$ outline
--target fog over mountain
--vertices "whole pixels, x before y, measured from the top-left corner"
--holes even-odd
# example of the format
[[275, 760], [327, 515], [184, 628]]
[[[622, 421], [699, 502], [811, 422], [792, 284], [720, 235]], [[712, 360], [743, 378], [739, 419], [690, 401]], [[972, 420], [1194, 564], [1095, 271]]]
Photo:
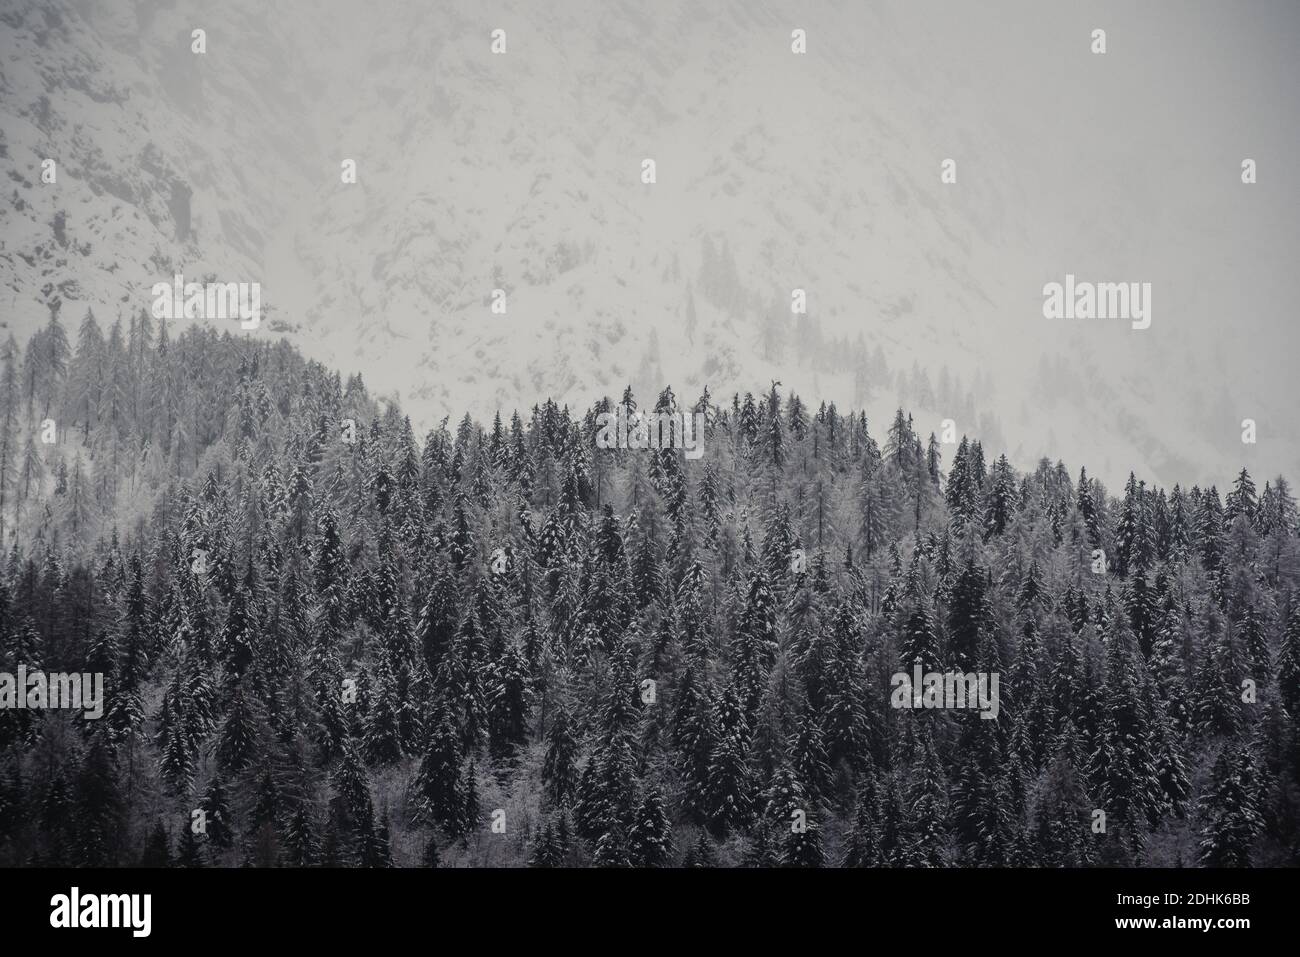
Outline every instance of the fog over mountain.
[[[151, 305], [150, 286], [174, 276], [260, 283], [268, 310], [254, 337], [288, 336], [305, 351], [395, 397], [427, 427], [449, 413], [524, 410], [550, 395], [578, 407], [630, 385], [646, 401], [667, 384], [691, 402], [706, 385], [719, 402], [777, 379], [809, 400], [865, 408], [879, 424], [903, 400], [926, 435], [946, 418], [1022, 467], [1045, 455], [1087, 468], [1117, 490], [1131, 468], [1161, 484], [1224, 483], [1243, 464], [1261, 478], [1300, 467], [1294, 416], [1300, 191], [1294, 175], [1300, 12], [1294, 4], [1155, 2], [1073, 12], [1042, 4], [690, 2], [283, 2], [105, 4], [36, 1], [0, 3], [0, 167], [10, 188], [0, 208], [1, 319], [20, 341], [55, 309], [72, 329], [88, 307], [107, 322]], [[1078, 281], [1151, 283], [1151, 327], [1137, 330], [1125, 319], [1044, 319], [1043, 285]], [[807, 317], [791, 315], [791, 290], [807, 291]], [[807, 54], [791, 54], [791, 30], [806, 30]], [[1257, 421], [1258, 444], [1241, 443], [1244, 418]], [[57, 183], [41, 183], [41, 161], [57, 161]], [[356, 160], [357, 183], [340, 182], [343, 160]], [[494, 288], [509, 297], [505, 315], [490, 310]], [[1096, 28], [1107, 31], [1104, 56], [1089, 49]], [[206, 53], [191, 52], [193, 29], [206, 30]], [[507, 53], [490, 52], [494, 29], [505, 30]], [[1245, 158], [1257, 162], [1257, 183], [1241, 182]], [[940, 182], [943, 160], [955, 160], [956, 183]], [[645, 158], [656, 161], [656, 183], [641, 182]]]

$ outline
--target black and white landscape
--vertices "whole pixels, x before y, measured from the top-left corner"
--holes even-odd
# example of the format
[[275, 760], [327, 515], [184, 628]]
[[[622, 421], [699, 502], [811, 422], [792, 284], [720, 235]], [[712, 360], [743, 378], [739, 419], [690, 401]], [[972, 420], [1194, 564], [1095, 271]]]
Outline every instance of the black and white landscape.
[[1300, 860], [1300, 447], [1296, 408], [1300, 12], [1288, 2], [1146, 4], [657, 2], [150, 2], [0, 0], [0, 714], [0, 867], [1294, 867]]

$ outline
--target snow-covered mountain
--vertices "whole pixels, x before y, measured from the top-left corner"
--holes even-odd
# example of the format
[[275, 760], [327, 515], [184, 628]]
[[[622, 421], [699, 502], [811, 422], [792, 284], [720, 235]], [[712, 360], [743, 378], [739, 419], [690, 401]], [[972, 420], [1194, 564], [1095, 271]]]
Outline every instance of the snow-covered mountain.
[[[149, 287], [174, 275], [260, 282], [269, 311], [255, 336], [288, 335], [308, 352], [394, 396], [426, 426], [446, 414], [526, 409], [548, 394], [579, 406], [631, 384], [644, 402], [668, 382], [682, 399], [764, 388], [774, 378], [808, 398], [865, 406], [877, 422], [903, 400], [927, 433], [947, 418], [1024, 466], [1046, 453], [1118, 485], [1130, 469], [1165, 483], [1223, 481], [1242, 464], [1267, 474], [1300, 466], [1286, 358], [1295, 356], [1295, 185], [1276, 185], [1282, 170], [1286, 103], [1255, 103], [1256, 118], [1230, 97], [1199, 98], [1202, 80], [1152, 71], [1152, 58], [1199, 58], [1212, 79], [1223, 79], [1204, 48], [1215, 22], [1177, 37], [1155, 37], [1134, 12], [1113, 13], [1105, 58], [1089, 52], [1090, 20], [1006, 3], [1016, 34], [971, 13], [898, 4], [729, 2], [514, 2], [387, 0], [366, 5], [300, 0], [112, 4], [5, 0], [0, 18], [0, 165], [11, 191], [0, 207], [2, 317], [20, 338], [57, 309], [70, 326], [89, 308], [108, 321], [150, 305]], [[1041, 287], [1069, 273], [1095, 281], [1152, 281], [1153, 326], [1135, 331], [1124, 320], [1045, 320]], [[1219, 57], [1272, 65], [1272, 49], [1220, 47]], [[1261, 183], [1240, 184], [1239, 158], [1259, 153]], [[1241, 419], [1258, 421], [1259, 444], [1240, 444]], [[790, 314], [793, 289], [807, 291], [807, 317]], [[791, 52], [793, 29], [806, 30], [807, 54]], [[940, 182], [944, 159], [956, 159], [957, 183]], [[56, 160], [57, 182], [42, 183], [41, 162]], [[1255, 91], [1248, 65], [1230, 90]], [[341, 162], [356, 161], [356, 183], [342, 183]], [[642, 183], [642, 160], [655, 160], [656, 183]], [[206, 53], [192, 52], [194, 29], [206, 31]], [[505, 54], [491, 52], [495, 29], [505, 30]], [[506, 313], [492, 311], [494, 289], [505, 290]]]

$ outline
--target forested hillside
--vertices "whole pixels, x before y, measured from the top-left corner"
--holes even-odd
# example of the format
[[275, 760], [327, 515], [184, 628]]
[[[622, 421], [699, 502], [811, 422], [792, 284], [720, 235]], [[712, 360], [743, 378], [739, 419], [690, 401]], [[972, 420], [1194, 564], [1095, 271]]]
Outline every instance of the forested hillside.
[[[1045, 461], [1025, 475], [973, 439], [943, 447], [902, 412], [885, 424], [755, 383], [755, 396], [619, 396], [629, 406], [705, 413], [704, 458], [688, 462], [680, 451], [598, 450], [596, 420], [615, 400], [578, 411], [532, 400], [486, 424], [464, 419], [417, 436], [402, 411], [294, 351], [180, 322], [169, 330], [145, 316], [106, 331], [89, 315], [71, 337], [56, 317], [23, 347], [9, 340], [0, 372], [0, 671], [102, 672], [107, 711], [100, 721], [69, 711], [0, 710], [0, 865], [618, 865], [657, 866], [1294, 865], [1300, 861], [1300, 552], [1296, 502], [1281, 476], [1257, 486], [1245, 469], [1218, 488], [1149, 488], [1134, 479], [1114, 497], [1077, 464]], [[891, 675], [922, 670], [999, 674], [1000, 712], [891, 707]]]

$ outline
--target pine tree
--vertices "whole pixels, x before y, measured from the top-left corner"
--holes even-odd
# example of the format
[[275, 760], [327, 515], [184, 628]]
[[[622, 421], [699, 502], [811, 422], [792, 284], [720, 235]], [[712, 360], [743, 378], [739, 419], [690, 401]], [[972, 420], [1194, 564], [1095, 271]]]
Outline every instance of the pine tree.
[[1242, 468], [1234, 484], [1233, 490], [1226, 496], [1224, 502], [1223, 519], [1226, 524], [1231, 525], [1239, 515], [1244, 517], [1250, 522], [1255, 522], [1258, 503], [1255, 484], [1246, 469]]
[[823, 729], [826, 740], [826, 760], [832, 766], [843, 760], [859, 770], [866, 766], [874, 732], [863, 692], [867, 685], [866, 671], [858, 647], [858, 624], [848, 606], [841, 605], [832, 623], [828, 641], [820, 642], [818, 651], [828, 656], [820, 675], [822, 682]]
[[1089, 828], [1091, 808], [1077, 769], [1077, 741], [1072, 723], [1066, 722], [1056, 754], [1048, 770], [1043, 790], [1035, 810], [1032, 823], [1035, 838], [1043, 865], [1063, 867], [1083, 867], [1093, 863], [1093, 852]]
[[209, 844], [220, 849], [229, 849], [233, 842], [233, 818], [225, 784], [220, 777], [214, 777], [208, 787], [201, 805], [204, 815], [205, 834]]
[[285, 828], [283, 841], [288, 857], [288, 862], [294, 867], [308, 867], [315, 863], [319, 850], [318, 842], [310, 811], [304, 802], [299, 802], [288, 815]]
[[683, 799], [688, 812], [698, 824], [706, 821], [710, 811], [709, 784], [709, 766], [718, 732], [714, 726], [711, 693], [704, 680], [694, 669], [689, 669], [683, 678], [675, 698], [671, 739], [675, 751], [676, 763], [685, 793]]
[[859, 535], [866, 557], [870, 559], [892, 536], [893, 525], [897, 521], [898, 507], [894, 485], [883, 469], [870, 467], [870, 460], [864, 460], [863, 478], [859, 487], [860, 516]]
[[774, 662], [778, 644], [776, 599], [772, 592], [769, 578], [759, 570], [750, 579], [747, 599], [732, 645], [733, 660], [741, 703], [747, 721], [751, 720], [758, 706], [767, 677]]
[[714, 706], [712, 725], [716, 729], [717, 737], [710, 755], [707, 774], [708, 812], [710, 822], [719, 834], [744, 827], [750, 819], [752, 804], [750, 771], [747, 764], [746, 720], [736, 691], [730, 685], [719, 696]]
[[920, 664], [923, 674], [940, 671], [942, 667], [938, 639], [929, 614], [923, 601], [915, 601], [900, 636], [900, 667], [910, 674], [915, 664]]
[[381, 865], [383, 849], [375, 820], [369, 780], [359, 756], [359, 749], [350, 741], [345, 744], [341, 759], [332, 776], [334, 795], [331, 805], [332, 820], [338, 836], [344, 843], [346, 858], [352, 866], [374, 867]]
[[1196, 729], [1203, 735], [1218, 735], [1234, 736], [1240, 728], [1242, 721], [1240, 691], [1240, 673], [1235, 645], [1230, 630], [1222, 625], [1212, 604], [1208, 610], [1200, 660], [1196, 668], [1191, 687], [1191, 716]]
[[479, 796], [478, 771], [476, 763], [472, 758], [466, 767], [461, 786], [464, 799], [461, 811], [462, 833], [468, 833], [478, 829], [481, 825], [482, 811]]
[[670, 825], [663, 799], [658, 789], [652, 786], [647, 791], [636, 811], [635, 818], [628, 840], [628, 855], [632, 865], [640, 867], [665, 867], [671, 854]]
[[252, 662], [254, 655], [254, 648], [258, 639], [255, 630], [255, 621], [249, 594], [241, 585], [230, 604], [228, 615], [223, 629], [219, 646], [225, 664], [236, 677], [242, 676]]
[[995, 464], [993, 472], [993, 482], [989, 493], [984, 522], [984, 540], [1003, 534], [1015, 510], [1015, 475], [1003, 454]]
[[920, 756], [913, 774], [913, 793], [910, 811], [914, 844], [913, 854], [922, 866], [934, 867], [943, 866], [948, 827], [948, 803], [946, 783], [928, 726], [922, 735]]
[[548, 799], [555, 805], [562, 805], [575, 796], [578, 778], [577, 771], [578, 746], [567, 709], [562, 704], [554, 716], [547, 732], [547, 745], [542, 772], [542, 778]]
[[176, 792], [183, 792], [187, 790], [194, 776], [196, 764], [196, 752], [189, 721], [189, 713], [195, 708], [189, 697], [189, 690], [183, 680], [183, 667], [178, 665], [172, 682], [164, 696], [160, 717], [158, 737], [161, 754], [160, 771]]
[[172, 862], [167, 834], [161, 819], [155, 819], [155, 823], [146, 840], [138, 865], [143, 868], [166, 868], [172, 866]]
[[1300, 601], [1292, 606], [1288, 619], [1277, 661], [1277, 670], [1279, 691], [1288, 712], [1292, 715], [1300, 714]]
[[202, 847], [189, 823], [181, 828], [175, 858], [176, 866], [184, 868], [198, 868], [203, 866], [203, 860]]
[[546, 821], [541, 829], [528, 862], [528, 866], [538, 868], [552, 868], [564, 866], [565, 854], [558, 841], [555, 830], [550, 821]]
[[948, 626], [949, 654], [955, 668], [964, 669], [972, 665], [980, 645], [983, 632], [992, 616], [986, 596], [985, 586], [986, 574], [979, 568], [971, 554], [949, 593], [948, 610]]
[[452, 836], [460, 836], [466, 823], [462, 816], [465, 804], [465, 796], [461, 784], [461, 763], [462, 757], [460, 737], [450, 710], [445, 704], [440, 704], [432, 717], [426, 748], [415, 782], [416, 818], [420, 821], [436, 825]]
[[1259, 813], [1255, 765], [1249, 750], [1243, 746], [1227, 745], [1214, 763], [1211, 788], [1205, 799], [1202, 812], [1205, 823], [1201, 830], [1200, 863], [1208, 867], [1241, 867], [1249, 865], [1252, 844], [1263, 823]]
[[80, 867], [110, 867], [119, 864], [122, 829], [127, 809], [123, 800], [116, 758], [102, 733], [93, 740], [75, 780], [72, 803], [73, 863]]
[[852, 827], [846, 842], [844, 854], [840, 866], [848, 868], [861, 868], [880, 867], [883, 862], [880, 833], [876, 823], [877, 812], [874, 806], [873, 792], [864, 779], [864, 785], [860, 786], [855, 808]]
[[369, 707], [363, 722], [363, 751], [369, 763], [380, 765], [391, 764], [401, 758], [403, 753], [400, 711], [400, 693], [395, 675], [387, 654], [380, 653], [369, 701]]
[[1120, 576], [1128, 575], [1130, 564], [1135, 556], [1138, 527], [1143, 520], [1141, 512], [1142, 506], [1140, 490], [1134, 473], [1130, 472], [1116, 530], [1115, 569]]
[[527, 742], [526, 722], [531, 704], [532, 692], [527, 663], [521, 648], [512, 642], [502, 657], [493, 666], [487, 692], [489, 734], [494, 754], [502, 755]]
[[682, 868], [714, 868], [718, 866], [715, 849], [706, 831], [701, 830], [696, 841], [688, 850], [681, 864]]
[[218, 760], [223, 769], [230, 772], [240, 772], [252, 761], [257, 733], [254, 710], [255, 706], [243, 683], [236, 683], [232, 693], [226, 719], [222, 726], [217, 751]]
[[1213, 486], [1202, 495], [1194, 519], [1195, 536], [1199, 543], [1199, 551], [1203, 566], [1208, 572], [1217, 572], [1221, 565], [1224, 547], [1223, 542], [1223, 514], [1217, 491]]
[[1127, 647], [1127, 635], [1121, 631], [1110, 636], [1106, 685], [1104, 692], [1097, 739], [1091, 761], [1090, 776], [1108, 817], [1122, 821], [1136, 837], [1138, 828], [1155, 821], [1160, 804], [1160, 783], [1153, 751], [1149, 717], [1143, 702], [1139, 675], [1134, 657]]
[[1237, 629], [1244, 653], [1244, 659], [1250, 676], [1255, 676], [1258, 684], [1267, 684], [1273, 671], [1264, 623], [1253, 604], [1248, 604]]
[[818, 815], [815, 808], [809, 808], [806, 819], [792, 824], [785, 839], [780, 858], [783, 866], [790, 867], [822, 867], [825, 863], [825, 854]]
[[1157, 701], [1150, 701], [1147, 708], [1151, 713], [1151, 747], [1154, 766], [1162, 797], [1161, 810], [1168, 810], [1182, 818], [1191, 790], [1190, 777], [1186, 768], [1185, 756], [1176, 733], [1174, 724]]

